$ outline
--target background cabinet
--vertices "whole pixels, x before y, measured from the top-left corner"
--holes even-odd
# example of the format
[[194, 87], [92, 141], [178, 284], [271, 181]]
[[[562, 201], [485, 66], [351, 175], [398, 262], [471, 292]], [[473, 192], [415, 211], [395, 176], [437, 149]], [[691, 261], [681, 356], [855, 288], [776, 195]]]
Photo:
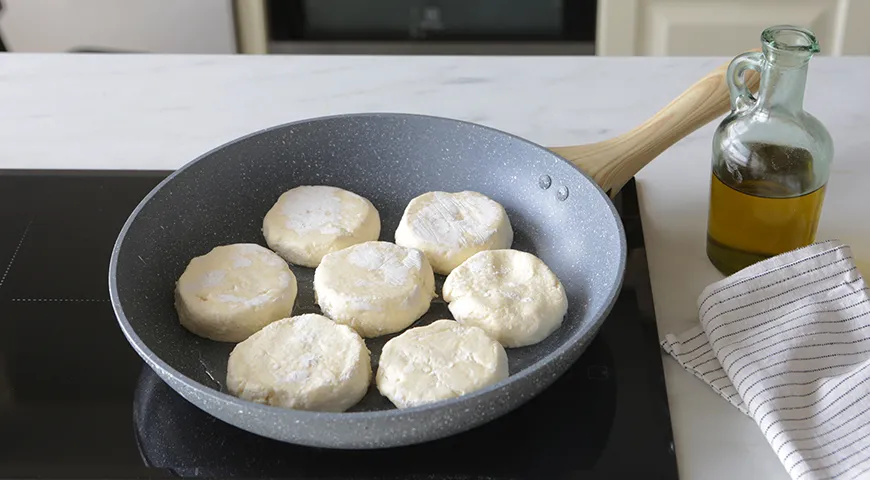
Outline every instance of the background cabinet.
[[793, 24], [808, 28], [814, 32], [819, 40], [823, 55], [870, 55], [870, 0], [598, 0], [598, 20], [596, 36], [596, 55], [688, 56], [726, 56], [760, 45], [760, 33], [766, 27], [778, 24]]
[[75, 49], [117, 50], [157, 53], [236, 53], [236, 46], [232, 2], [228, 0], [2, 0], [4, 7], [0, 20], [0, 30], [7, 48], [14, 52], [63, 52]]
[[[267, 11], [264, 0], [0, 0], [6, 7], [0, 17], [0, 30], [9, 50], [21, 52], [57, 52], [81, 49], [127, 50], [158, 53], [262, 53], [270, 51], [267, 30]], [[759, 45], [759, 33], [767, 26], [786, 23], [808, 27], [819, 37], [823, 55], [870, 55], [870, 0], [597, 0], [597, 22], [594, 33], [596, 54], [608, 56], [727, 56]], [[486, 45], [472, 43], [468, 51], [481, 54], [491, 53]], [[364, 44], [355, 49], [365, 53], [383, 53], [377, 47], [367, 51]], [[508, 53], [517, 54], [523, 50], [507, 48]]]

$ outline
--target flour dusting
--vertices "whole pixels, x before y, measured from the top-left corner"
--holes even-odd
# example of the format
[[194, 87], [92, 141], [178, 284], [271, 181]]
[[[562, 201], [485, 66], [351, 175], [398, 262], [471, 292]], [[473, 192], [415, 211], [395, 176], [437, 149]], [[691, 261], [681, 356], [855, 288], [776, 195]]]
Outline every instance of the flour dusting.
[[212, 270], [207, 272], [202, 279], [201, 288], [210, 288], [218, 286], [224, 279], [226, 275], [226, 271], [222, 270]]
[[272, 300], [272, 295], [267, 292], [251, 298], [246, 298], [230, 294], [221, 294], [216, 296], [216, 299], [221, 302], [242, 304], [249, 307], [261, 306]]
[[343, 230], [343, 209], [342, 200], [339, 194], [339, 190], [333, 187], [319, 186], [303, 186], [294, 189], [284, 194], [281, 199], [281, 213], [286, 217], [285, 226], [298, 234], [319, 233], [327, 235], [333, 235], [340, 234]]
[[419, 251], [407, 249], [386, 243], [378, 242], [373, 242], [353, 247], [347, 256], [348, 262], [354, 266], [374, 272], [381, 272], [386, 283], [393, 286], [402, 286], [411, 281], [413, 275], [422, 268], [422, 255]]
[[469, 192], [450, 193], [444, 192], [433, 192], [426, 203], [420, 207], [415, 216], [410, 218], [409, 226], [420, 239], [428, 242], [459, 247], [477, 244], [483, 244], [495, 233], [503, 214], [500, 206], [495, 202], [480, 194]]
[[301, 382], [309, 378], [310, 374], [308, 371], [302, 370], [298, 370], [296, 371], [292, 371], [286, 374], [285, 381], [290, 382], [296, 383]]
[[233, 258], [233, 268], [242, 268], [251, 266], [254, 263], [248, 258], [240, 255]]

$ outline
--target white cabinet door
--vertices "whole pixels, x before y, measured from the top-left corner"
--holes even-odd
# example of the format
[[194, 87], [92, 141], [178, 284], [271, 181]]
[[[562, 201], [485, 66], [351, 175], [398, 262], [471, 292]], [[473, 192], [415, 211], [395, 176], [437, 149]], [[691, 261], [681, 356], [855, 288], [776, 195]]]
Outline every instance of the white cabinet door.
[[791, 24], [809, 28], [817, 35], [823, 55], [870, 55], [870, 0], [608, 0], [598, 0], [598, 17], [596, 51], [597, 55], [690, 56], [729, 56], [741, 51], [760, 46], [760, 34], [766, 27], [781, 24]]
[[235, 53], [236, 45], [231, 0], [2, 0], [4, 7], [0, 16], [0, 32], [8, 49], [14, 52], [61, 52], [79, 48], [138, 51], [156, 53]]

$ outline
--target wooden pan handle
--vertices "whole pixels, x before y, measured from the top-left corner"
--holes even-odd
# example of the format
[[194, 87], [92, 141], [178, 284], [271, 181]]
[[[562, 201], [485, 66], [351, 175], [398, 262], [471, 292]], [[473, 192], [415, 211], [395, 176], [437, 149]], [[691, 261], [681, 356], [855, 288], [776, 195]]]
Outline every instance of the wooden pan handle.
[[[652, 117], [634, 129], [614, 138], [592, 144], [577, 146], [549, 147], [552, 151], [570, 161], [590, 175], [602, 188], [613, 196], [640, 170], [665, 150], [702, 126], [731, 110], [729, 90], [725, 78], [730, 60], [703, 77]], [[746, 84], [751, 91], [757, 91], [760, 76], [754, 71], [747, 71]]]

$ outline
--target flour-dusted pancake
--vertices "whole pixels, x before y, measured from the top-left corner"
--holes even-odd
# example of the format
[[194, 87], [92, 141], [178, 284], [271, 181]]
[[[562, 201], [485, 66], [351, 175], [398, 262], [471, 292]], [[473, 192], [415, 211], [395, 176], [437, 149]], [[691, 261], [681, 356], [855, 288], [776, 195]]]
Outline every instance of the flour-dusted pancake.
[[227, 369], [227, 387], [233, 395], [254, 402], [292, 409], [331, 412], [342, 412], [359, 402], [365, 394], [371, 381], [370, 353], [361, 337], [349, 327], [337, 324], [322, 315], [306, 314], [273, 322], [237, 345], [230, 354]]
[[438, 320], [427, 326], [412, 328], [387, 342], [383, 348], [376, 377], [377, 386], [380, 392], [399, 408], [407, 408], [457, 397], [479, 390], [508, 377], [508, 360], [505, 350], [499, 343], [488, 336], [480, 328], [462, 325], [452, 320]]
[[315, 271], [314, 286], [316, 300], [325, 315], [339, 323], [349, 325], [364, 337], [374, 337], [399, 331], [408, 327], [428, 310], [431, 301], [434, 297], [434, 274], [424, 255], [418, 250], [399, 246], [392, 243], [376, 241], [363, 243], [326, 255]]
[[240, 342], [269, 323], [290, 315], [297, 295], [297, 284], [295, 276], [285, 261], [272, 251], [256, 244], [232, 244], [216, 247], [206, 254], [192, 259], [176, 283], [175, 303], [180, 322], [187, 329], [197, 335], [217, 341]]
[[395, 233], [395, 240], [398, 245], [419, 249], [424, 252], [436, 273], [447, 275], [457, 266], [476, 253], [485, 250], [510, 248], [513, 241], [513, 230], [503, 206], [480, 193], [469, 191], [454, 193], [435, 191], [423, 194], [413, 199], [406, 208]]
[[556, 275], [537, 257], [529, 253], [507, 249], [485, 251], [474, 255], [454, 270], [447, 278], [443, 287], [443, 297], [455, 319], [462, 324], [477, 326], [506, 347], [519, 347], [538, 343], [559, 328], [567, 311], [568, 303], [565, 290]]
[[300, 186], [283, 193], [265, 216], [263, 222], [263, 233], [268, 246], [290, 263], [313, 268], [318, 266], [323, 256], [355, 244], [378, 239], [380, 232], [380, 218], [377, 210], [370, 201], [352, 192], [331, 186]]

